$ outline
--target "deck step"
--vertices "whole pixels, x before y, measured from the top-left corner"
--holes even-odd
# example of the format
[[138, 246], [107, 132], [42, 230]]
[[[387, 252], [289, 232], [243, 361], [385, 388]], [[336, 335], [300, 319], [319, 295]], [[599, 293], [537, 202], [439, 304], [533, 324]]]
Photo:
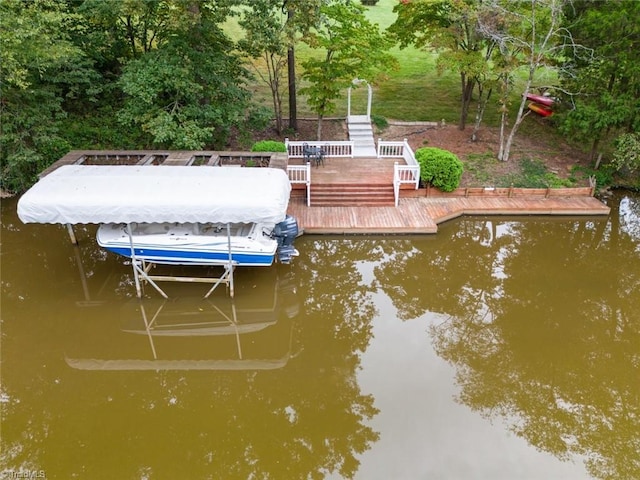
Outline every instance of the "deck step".
[[336, 184], [312, 184], [311, 189], [311, 206], [393, 206], [395, 202], [393, 186], [388, 184], [366, 184], [338, 183]]
[[350, 117], [348, 123], [348, 131], [349, 139], [354, 142], [354, 149], [353, 153], [354, 157], [375, 157], [377, 153], [375, 143], [371, 122], [367, 116], [363, 116], [359, 117]]

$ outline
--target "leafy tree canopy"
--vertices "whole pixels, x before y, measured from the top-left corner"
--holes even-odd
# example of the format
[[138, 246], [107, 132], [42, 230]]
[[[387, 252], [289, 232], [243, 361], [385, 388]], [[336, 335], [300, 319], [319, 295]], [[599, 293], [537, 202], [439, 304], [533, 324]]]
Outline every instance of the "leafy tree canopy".
[[573, 56], [569, 50], [566, 54], [565, 69], [561, 77], [563, 89], [571, 94], [565, 98], [569, 110], [560, 117], [562, 131], [576, 140], [592, 142], [592, 156], [610, 147], [619, 130], [630, 132], [640, 131], [640, 52], [638, 46], [640, 39], [640, 3], [615, 0], [605, 2], [589, 0], [570, 5], [566, 8], [567, 26], [576, 44], [582, 44], [592, 49], [593, 54], [589, 57]]
[[[321, 22], [317, 29], [308, 33], [304, 40], [310, 47], [324, 51], [324, 57], [314, 57], [302, 63], [305, 70], [303, 76], [310, 84], [299, 91], [307, 95], [309, 104], [318, 114], [320, 118], [335, 111], [335, 100], [342, 97], [343, 93], [352, 83], [355, 78], [370, 80], [382, 69], [395, 67], [397, 61], [387, 52], [393, 43], [380, 32], [378, 25], [368, 21], [364, 15], [364, 7], [350, 2], [346, 3], [336, 2], [321, 7]], [[319, 123], [318, 139], [321, 134], [321, 123]]]
[[126, 65], [119, 83], [127, 96], [118, 118], [127, 125], [136, 125], [151, 136], [155, 145], [183, 149], [199, 149], [210, 144], [219, 144], [225, 141], [230, 127], [241, 123], [250, 98], [242, 83], [249, 77], [239, 57], [229, 53], [233, 45], [216, 26], [204, 22], [195, 27], [188, 37], [174, 37], [162, 47], [146, 54]]

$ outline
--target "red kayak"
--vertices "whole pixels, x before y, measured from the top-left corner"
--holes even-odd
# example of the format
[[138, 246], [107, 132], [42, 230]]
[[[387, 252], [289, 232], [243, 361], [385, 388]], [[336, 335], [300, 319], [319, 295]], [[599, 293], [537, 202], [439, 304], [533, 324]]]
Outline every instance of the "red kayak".
[[527, 94], [526, 96], [527, 100], [529, 100], [535, 103], [549, 107], [553, 105], [555, 101], [553, 97], [539, 95], [531, 94]]
[[539, 104], [537, 103], [530, 103], [528, 106], [529, 109], [534, 112], [544, 117], [548, 117], [552, 115], [553, 111], [548, 106]]

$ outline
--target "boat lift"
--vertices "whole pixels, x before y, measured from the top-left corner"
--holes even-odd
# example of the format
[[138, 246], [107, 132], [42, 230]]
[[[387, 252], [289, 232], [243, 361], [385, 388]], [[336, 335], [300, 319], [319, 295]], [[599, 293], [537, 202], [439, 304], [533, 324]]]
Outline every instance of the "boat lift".
[[[137, 296], [142, 299], [142, 281], [146, 281], [151, 285], [166, 299], [169, 297], [155, 282], [166, 281], [196, 283], [213, 283], [213, 285], [203, 298], [207, 299], [220, 284], [227, 284], [230, 297], [234, 298], [234, 285], [233, 274], [237, 263], [232, 260], [231, 244], [230, 237], [230, 224], [227, 224], [228, 252], [228, 261], [222, 261], [218, 264], [224, 268], [223, 274], [219, 277], [189, 277], [181, 276], [151, 275], [150, 271], [156, 264], [152, 262], [137, 259], [133, 243], [131, 225], [129, 222], [126, 229], [129, 236], [131, 251], [131, 263], [133, 271]], [[211, 262], [206, 265], [211, 267]]]
[[[205, 299], [221, 284], [227, 284], [230, 296], [234, 295], [233, 273], [237, 265], [231, 258], [230, 223], [246, 223], [277, 224], [285, 219], [291, 187], [286, 171], [275, 168], [239, 168], [179, 166], [65, 165], [43, 177], [21, 197], [18, 203], [18, 217], [25, 223], [65, 224], [73, 244], [78, 244], [72, 225], [85, 224], [122, 223], [126, 225], [131, 247], [131, 263], [138, 297], [142, 298], [142, 282], [148, 282], [165, 298], [169, 298], [156, 282], [166, 281], [212, 283]], [[226, 223], [230, 258], [218, 262], [224, 271], [218, 278], [152, 275], [151, 270], [156, 264], [136, 258], [132, 235], [131, 223]]]

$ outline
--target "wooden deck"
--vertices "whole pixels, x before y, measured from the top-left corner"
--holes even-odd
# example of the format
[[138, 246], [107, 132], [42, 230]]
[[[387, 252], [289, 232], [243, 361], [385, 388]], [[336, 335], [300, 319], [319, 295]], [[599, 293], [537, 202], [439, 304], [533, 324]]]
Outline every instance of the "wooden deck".
[[[562, 215], [581, 216], [608, 215], [611, 209], [590, 195], [568, 196], [521, 195], [511, 198], [504, 196], [449, 196], [440, 193], [438, 197], [414, 196], [401, 196], [398, 207], [351, 207], [345, 206], [307, 207], [303, 196], [292, 196], [287, 213], [296, 217], [303, 232], [309, 234], [432, 234], [437, 232], [438, 224], [463, 215]], [[313, 199], [313, 185], [317, 183], [393, 183], [393, 165], [397, 159], [329, 159], [325, 160], [325, 166], [311, 167], [311, 186]], [[416, 192], [411, 189], [407, 194]]]
[[[431, 234], [437, 232], [438, 224], [463, 215], [608, 215], [611, 209], [591, 195], [518, 195], [514, 197], [491, 195], [475, 195], [467, 196], [440, 194], [436, 196], [426, 196], [414, 190], [402, 190], [399, 206], [349, 206], [307, 207], [302, 190], [293, 193], [289, 204], [288, 213], [296, 217], [302, 230], [310, 234]], [[202, 161], [204, 165], [218, 164], [218, 158], [253, 155], [245, 152], [189, 151], [159, 151], [72, 151], [41, 174], [42, 177], [63, 164], [115, 164], [142, 165], [197, 165], [196, 160]], [[311, 167], [311, 179], [312, 199], [314, 184], [393, 184], [393, 164], [403, 159], [385, 158], [326, 158], [323, 165]], [[271, 157], [271, 166], [285, 169], [288, 161], [286, 154], [279, 154]], [[290, 164], [302, 163], [302, 159], [291, 159]]]

